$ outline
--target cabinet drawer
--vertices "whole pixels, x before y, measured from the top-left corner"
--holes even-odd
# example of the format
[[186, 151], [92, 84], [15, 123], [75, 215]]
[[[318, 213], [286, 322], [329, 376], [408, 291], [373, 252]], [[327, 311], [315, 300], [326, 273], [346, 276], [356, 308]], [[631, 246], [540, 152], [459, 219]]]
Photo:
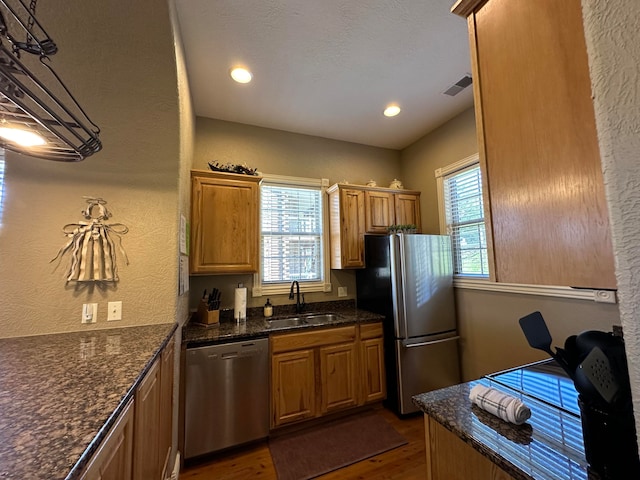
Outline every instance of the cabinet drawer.
[[351, 342], [355, 341], [356, 335], [356, 325], [343, 327], [310, 331], [298, 333], [279, 334], [271, 336], [271, 351], [274, 353], [322, 346], [339, 343]]
[[374, 338], [381, 337], [383, 336], [383, 332], [382, 323], [378, 323], [364, 324], [360, 325], [360, 337], [362, 340]]

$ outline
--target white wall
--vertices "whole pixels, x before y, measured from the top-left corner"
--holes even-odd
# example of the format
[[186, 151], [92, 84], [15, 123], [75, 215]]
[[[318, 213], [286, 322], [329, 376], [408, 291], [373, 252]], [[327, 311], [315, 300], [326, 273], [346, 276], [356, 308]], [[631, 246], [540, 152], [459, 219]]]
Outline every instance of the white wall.
[[636, 431], [640, 432], [640, 257], [638, 253], [638, 242], [640, 238], [640, 81], [640, 30], [637, 25], [640, 14], [640, 1], [613, 0], [605, 2], [597, 0], [582, 0], [585, 31], [589, 59], [597, 127], [616, 261], [616, 273], [621, 321], [623, 328], [631, 381], [636, 425]]

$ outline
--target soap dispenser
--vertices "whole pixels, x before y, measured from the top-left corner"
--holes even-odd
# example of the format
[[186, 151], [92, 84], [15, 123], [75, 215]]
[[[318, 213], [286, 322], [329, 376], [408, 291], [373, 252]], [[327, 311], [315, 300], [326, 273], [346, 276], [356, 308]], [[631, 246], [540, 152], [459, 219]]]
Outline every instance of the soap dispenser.
[[268, 298], [267, 301], [264, 306], [264, 317], [271, 317], [273, 314], [273, 307]]

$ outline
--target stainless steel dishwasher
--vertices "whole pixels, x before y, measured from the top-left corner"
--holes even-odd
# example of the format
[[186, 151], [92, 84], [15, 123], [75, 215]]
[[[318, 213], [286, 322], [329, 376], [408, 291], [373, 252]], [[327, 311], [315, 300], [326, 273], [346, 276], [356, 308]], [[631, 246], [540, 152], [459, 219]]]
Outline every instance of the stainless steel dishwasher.
[[269, 431], [269, 372], [268, 339], [264, 338], [186, 349], [185, 395], [185, 459], [191, 458], [254, 440], [266, 437]]

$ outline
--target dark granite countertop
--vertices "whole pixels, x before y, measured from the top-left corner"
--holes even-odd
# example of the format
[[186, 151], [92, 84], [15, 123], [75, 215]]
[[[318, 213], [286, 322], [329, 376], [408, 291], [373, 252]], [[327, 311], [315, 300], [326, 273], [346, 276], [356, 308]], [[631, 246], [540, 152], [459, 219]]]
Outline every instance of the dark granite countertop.
[[145, 326], [4, 339], [0, 339], [0, 473], [2, 479], [72, 479], [78, 476], [132, 395], [136, 386], [177, 327], [174, 323]]
[[[221, 315], [220, 323], [212, 326], [204, 326], [192, 320], [183, 329], [183, 343], [188, 347], [195, 347], [209, 344], [230, 342], [237, 339], [265, 337], [273, 333], [288, 331], [342, 326], [352, 324], [374, 322], [383, 320], [384, 316], [356, 308], [355, 301], [345, 301], [321, 302], [308, 304], [301, 315], [309, 315], [315, 313], [336, 313], [338, 318], [322, 324], [290, 326], [278, 328], [270, 328], [261, 308], [252, 308], [247, 310], [247, 321], [237, 323], [232, 317], [232, 310]], [[283, 318], [295, 316], [294, 305], [274, 306], [274, 315], [269, 319]]]
[[[483, 378], [478, 380], [414, 396], [413, 401], [420, 409], [515, 478], [521, 480], [599, 480], [599, 476], [589, 469], [585, 457], [580, 416], [572, 405], [560, 405], [561, 402], [573, 403], [568, 397], [549, 398], [536, 394], [537, 398], [519, 392], [492, 378]], [[490, 386], [522, 400], [532, 411], [531, 417], [524, 425], [515, 425], [504, 421], [472, 404], [469, 398], [470, 389], [477, 384]], [[565, 387], [556, 385], [556, 392]]]

